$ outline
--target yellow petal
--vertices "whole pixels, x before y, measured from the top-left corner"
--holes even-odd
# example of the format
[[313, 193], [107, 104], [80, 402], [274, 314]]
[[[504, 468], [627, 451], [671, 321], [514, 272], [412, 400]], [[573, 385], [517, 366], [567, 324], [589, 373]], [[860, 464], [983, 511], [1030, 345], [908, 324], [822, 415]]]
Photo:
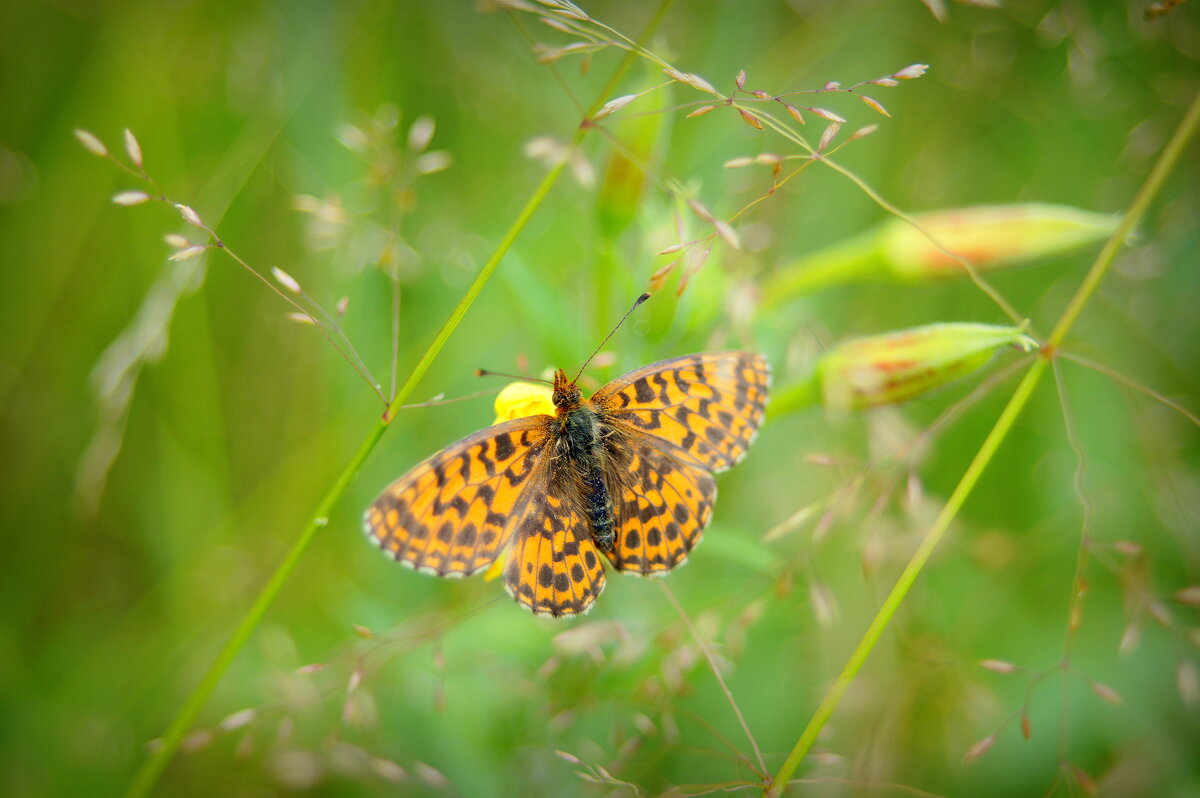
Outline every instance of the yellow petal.
[[483, 581], [491, 581], [498, 577], [502, 572], [508, 556], [507, 547], [486, 570], [483, 576]]
[[513, 382], [504, 387], [495, 399], [494, 408], [496, 413], [495, 424], [515, 419], [539, 414], [554, 415], [555, 409], [552, 400], [552, 391], [550, 386], [523, 382]]

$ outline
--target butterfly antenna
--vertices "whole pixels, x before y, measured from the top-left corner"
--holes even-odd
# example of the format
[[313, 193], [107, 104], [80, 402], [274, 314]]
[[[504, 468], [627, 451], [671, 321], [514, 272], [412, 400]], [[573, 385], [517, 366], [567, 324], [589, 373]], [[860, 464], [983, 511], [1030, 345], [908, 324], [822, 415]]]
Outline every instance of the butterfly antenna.
[[511, 374], [507, 373], [488, 370], [480, 368], [476, 370], [475, 375], [478, 377], [493, 376], [497, 376], [532, 382], [539, 382], [553, 385], [552, 381], [545, 379]]
[[637, 298], [633, 304], [600, 345], [584, 362], [575, 378], [571, 381], [573, 385], [577, 381], [593, 358], [599, 353], [634, 310], [651, 296], [651, 292], [645, 292]]

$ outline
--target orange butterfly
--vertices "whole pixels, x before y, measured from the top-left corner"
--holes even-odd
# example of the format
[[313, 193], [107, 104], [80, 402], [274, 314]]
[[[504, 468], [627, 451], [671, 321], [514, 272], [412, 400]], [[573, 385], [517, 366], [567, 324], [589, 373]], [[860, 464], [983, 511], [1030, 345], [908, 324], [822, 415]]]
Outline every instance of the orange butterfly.
[[588, 400], [561, 369], [553, 380], [556, 415], [539, 414], [500, 423], [465, 438], [427, 459], [386, 488], [364, 514], [365, 533], [396, 561], [422, 572], [445, 577], [468, 576], [488, 568], [506, 551], [503, 573], [506, 589], [519, 604], [537, 614], [564, 616], [587, 613], [606, 583], [601, 553], [620, 571], [659, 576], [684, 562], [710, 519], [716, 488], [712, 473], [726, 470], [742, 458], [761, 424], [770, 378], [769, 365], [760, 354], [736, 351], [688, 355], [651, 364], [604, 385]]

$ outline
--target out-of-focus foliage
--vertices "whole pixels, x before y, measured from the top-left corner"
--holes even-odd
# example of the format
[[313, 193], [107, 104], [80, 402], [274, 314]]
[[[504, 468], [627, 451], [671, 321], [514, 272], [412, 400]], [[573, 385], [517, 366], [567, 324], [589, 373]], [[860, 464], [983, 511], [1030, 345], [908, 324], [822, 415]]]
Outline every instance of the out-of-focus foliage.
[[[729, 94], [744, 68], [747, 117], [678, 79], [614, 112], [571, 154], [583, 107], [667, 82], [659, 67], [639, 60], [611, 96], [596, 98], [622, 52], [585, 46], [526, 12], [486, 13], [464, 2], [14, 2], [0, 3], [0, 408], [6, 513], [0, 589], [0, 794], [116, 794], [129, 780], [379, 414], [383, 403], [310, 323], [221, 251], [168, 261], [204, 236], [163, 204], [113, 205], [115, 193], [151, 189], [83, 148], [71, 131], [82, 127], [125, 160], [124, 128], [135, 131], [149, 173], [262, 275], [279, 267], [336, 320], [386, 394], [391, 393], [394, 297], [399, 296], [398, 378], [412, 367], [555, 158], [570, 165], [409, 401], [501, 388], [472, 376], [477, 366], [524, 374], [577, 367], [643, 289], [658, 288], [587, 371], [587, 389], [649, 361], [706, 349], [754, 346], [770, 356], [780, 391], [808, 379], [820, 353], [847, 339], [938, 322], [1014, 324], [971, 279], [850, 284], [772, 304], [761, 292], [791, 265], [876, 227], [902, 224], [853, 179], [815, 160], [772, 192], [809, 154], [749, 113], [767, 110], [816, 147], [831, 115], [848, 120], [829, 147], [878, 122], [829, 157], [903, 212], [1042, 202], [1115, 217], [1124, 211], [1200, 85], [1200, 5], [1187, 2], [1148, 22], [1143, 3], [740, 2], [676, 3], [646, 47]], [[666, 584], [719, 664], [771, 771], [778, 767], [1012, 392], [1015, 354], [1002, 354], [990, 370], [898, 407], [829, 415], [814, 405], [772, 417], [744, 462], [722, 477], [713, 523], [687, 565], [662, 582], [615, 576], [587, 619], [557, 623], [522, 613], [494, 580], [438, 581], [394, 566], [361, 539], [360, 513], [384, 484], [435, 450], [493, 421], [492, 396], [403, 410], [320, 534], [162, 778], [162, 795], [331, 794], [620, 794], [626, 781], [645, 794], [757, 779], [755, 756], [691, 632], [662, 591]], [[1200, 169], [1193, 144], [1063, 349], [1106, 367], [1117, 379], [1064, 358], [1034, 398], [799, 773], [821, 794], [1065, 795], [1090, 784], [1111, 795], [1186, 795], [1200, 789], [1197, 695], [1200, 478], [1196, 426], [1138, 386], [1196, 411], [1200, 330]], [[985, 276], [1039, 337], [1050, 329], [1096, 253], [1096, 242]], [[910, 64], [930, 64], [926, 76], [862, 87], [890, 116], [843, 92], [788, 96], [804, 127], [772, 96], [887, 76]], [[598, 2], [585, 10], [633, 38], [654, 13], [649, 2]]]

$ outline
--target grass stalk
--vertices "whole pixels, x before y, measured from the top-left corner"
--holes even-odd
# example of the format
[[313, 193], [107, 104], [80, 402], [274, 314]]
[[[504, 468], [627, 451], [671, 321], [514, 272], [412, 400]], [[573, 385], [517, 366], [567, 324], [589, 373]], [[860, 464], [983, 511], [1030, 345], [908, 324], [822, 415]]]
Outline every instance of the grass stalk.
[[[412, 393], [483, 289], [502, 259], [555, 184], [565, 164], [564, 160], [547, 173], [438, 333], [389, 404], [384, 414], [374, 425], [354, 455], [325, 494], [288, 553], [259, 593], [249, 609], [176, 715], [162, 738], [162, 744], [138, 769], [127, 793], [128, 798], [139, 798], [149, 794], [234, 659], [258, 626], [318, 531], [328, 525], [329, 515], [385, 432], [395, 414]], [[600, 108], [628, 69], [637, 54], [631, 51], [626, 54], [594, 102], [588, 116]], [[664, 0], [642, 34], [643, 40], [650, 35], [662, 20], [672, 0]], [[589, 125], [581, 125], [575, 136], [576, 145], [587, 135]]]
[[811, 749], [824, 726], [893, 618], [930, 557], [1028, 402], [1063, 341], [1096, 291], [1123, 244], [1160, 190], [1200, 124], [1200, 98], [1198, 94], [1115, 230], [1103, 247], [1043, 346], [1042, 353], [1029, 368], [954, 490], [880, 608], [833, 685], [824, 697], [766, 791], [767, 796], [780, 796], [801, 762]]

